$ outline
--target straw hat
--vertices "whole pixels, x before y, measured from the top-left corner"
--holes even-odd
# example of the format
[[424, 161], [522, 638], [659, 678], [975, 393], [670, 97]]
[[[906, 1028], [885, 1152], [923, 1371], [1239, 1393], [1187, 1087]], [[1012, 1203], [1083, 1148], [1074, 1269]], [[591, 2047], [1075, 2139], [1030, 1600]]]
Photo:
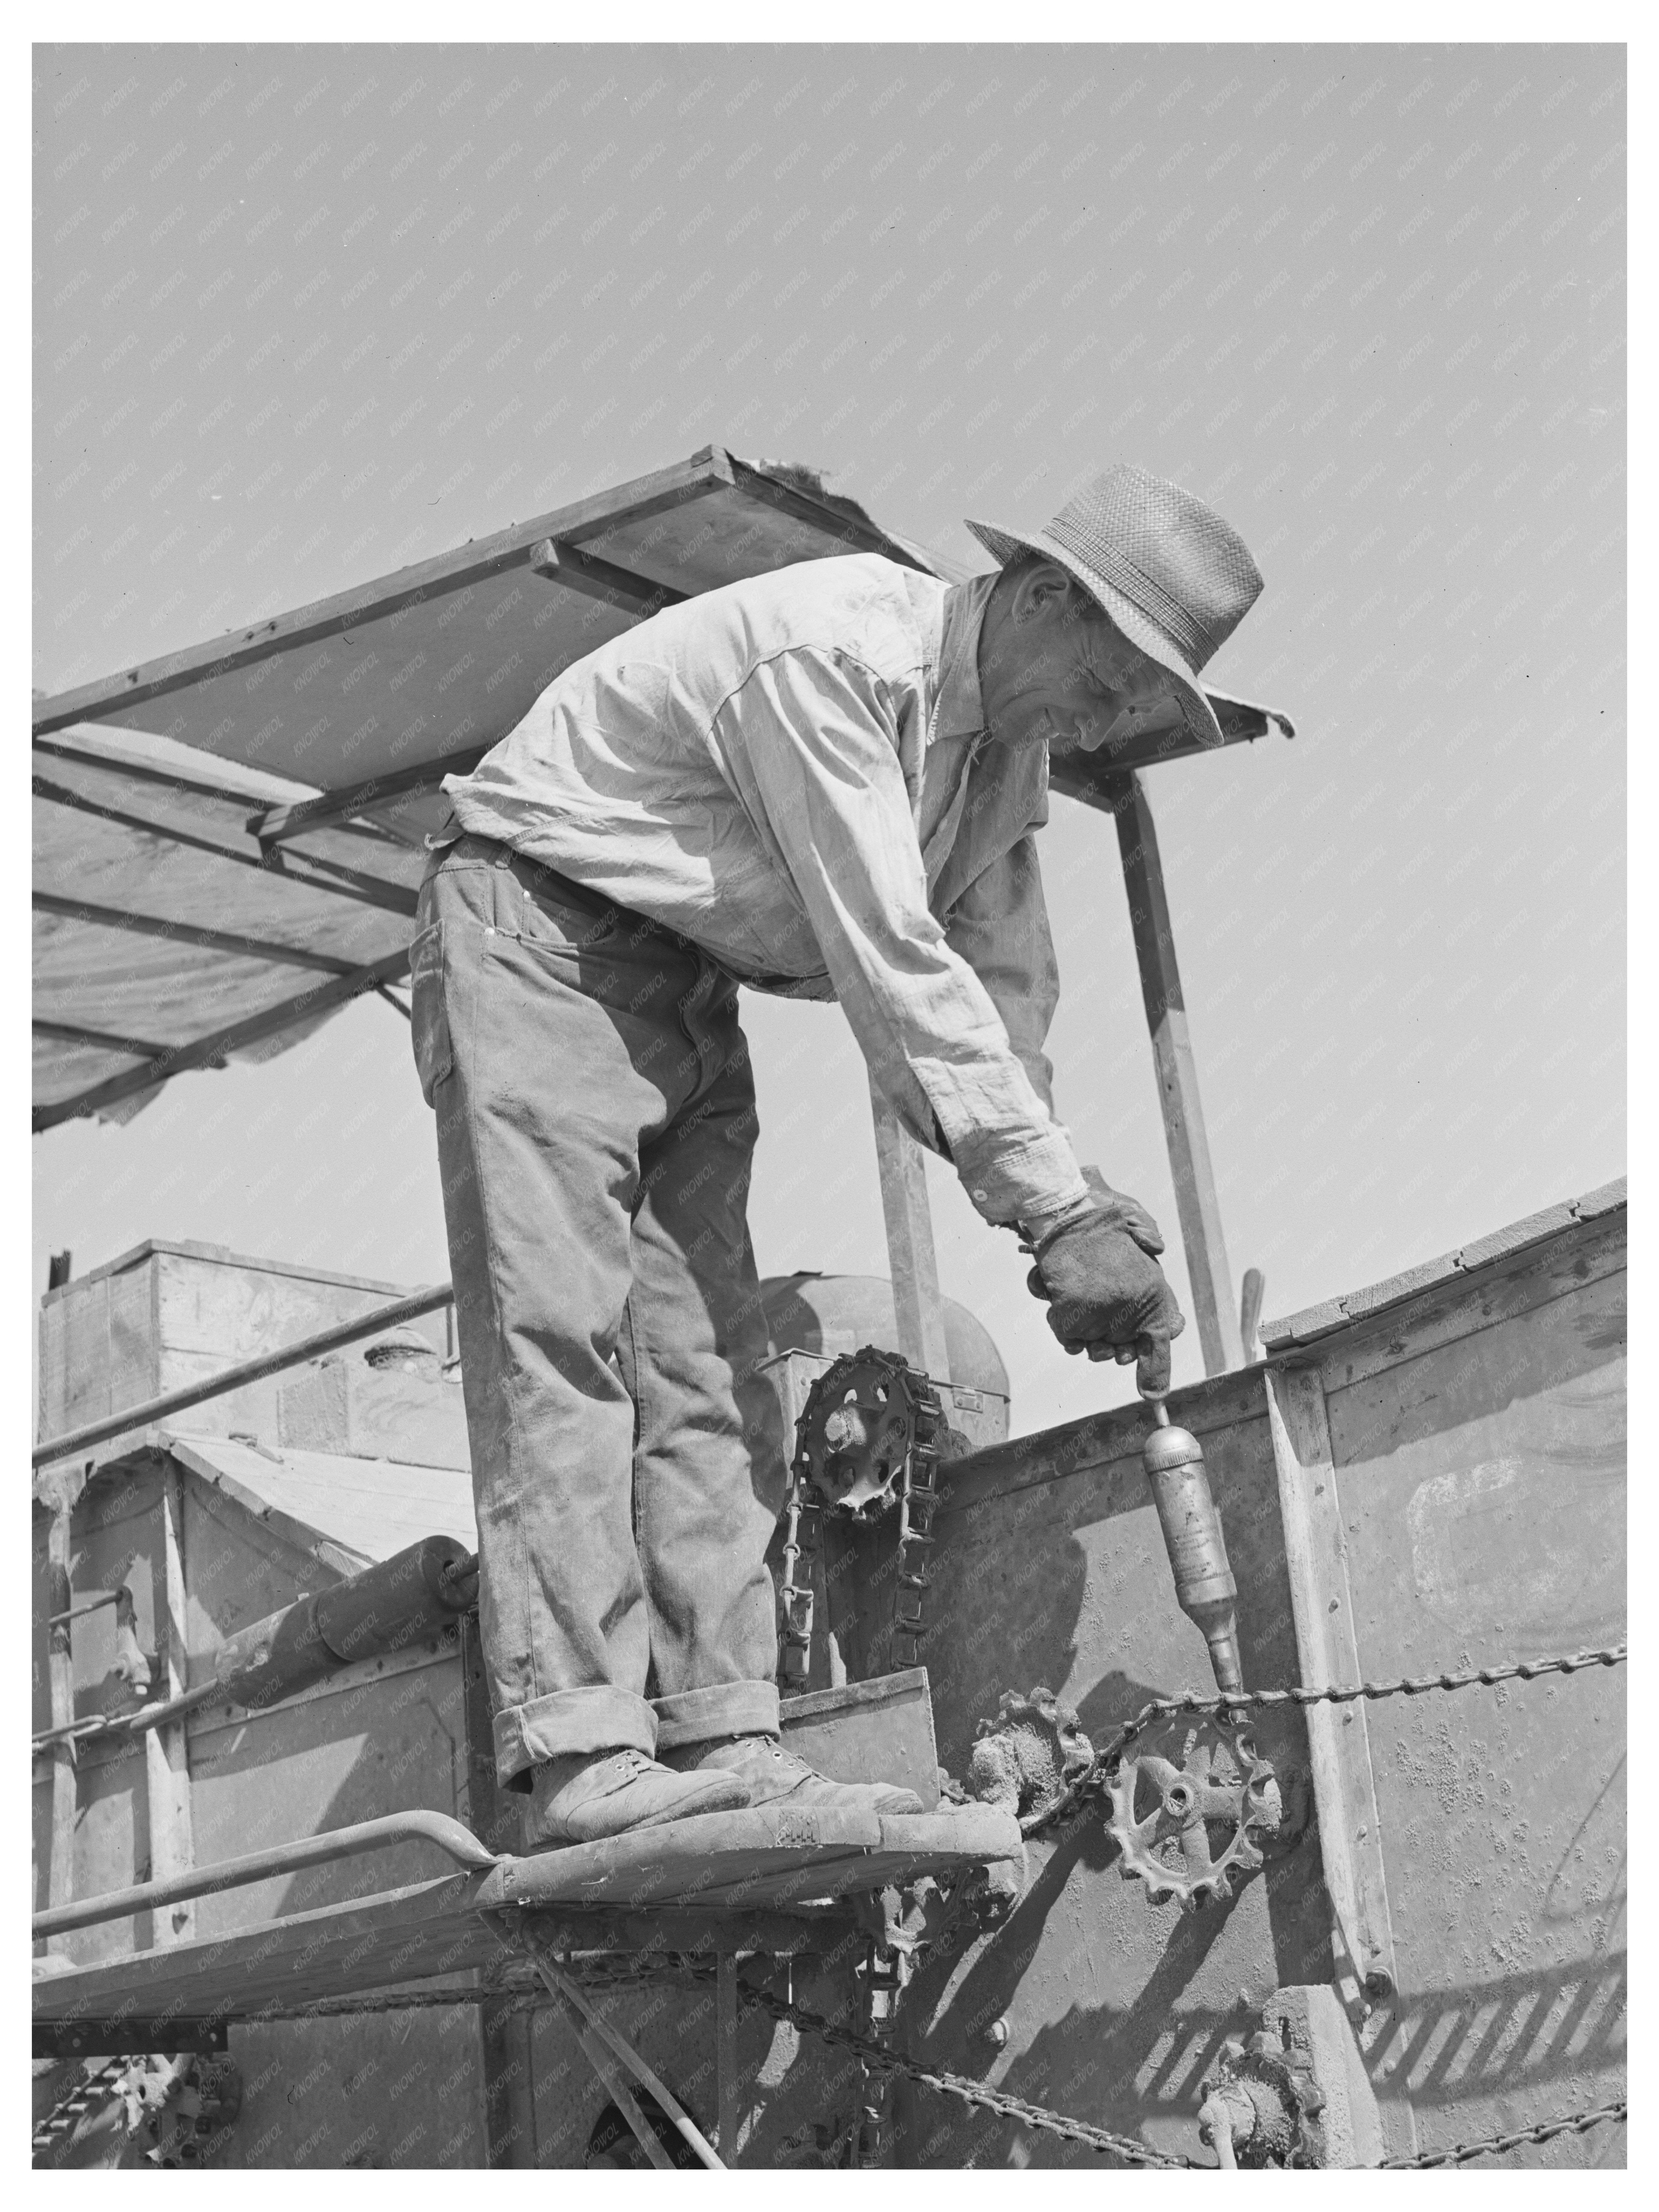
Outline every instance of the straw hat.
[[1192, 733], [1207, 745], [1223, 743], [1219, 724], [1199, 683], [1198, 673], [1237, 625], [1263, 589], [1263, 580], [1238, 533], [1212, 510], [1184, 489], [1121, 463], [1093, 477], [1039, 533], [1008, 531], [969, 520], [967, 526], [1001, 565], [1028, 550], [1060, 563], [1091, 596], [1130, 641], [1170, 674]]

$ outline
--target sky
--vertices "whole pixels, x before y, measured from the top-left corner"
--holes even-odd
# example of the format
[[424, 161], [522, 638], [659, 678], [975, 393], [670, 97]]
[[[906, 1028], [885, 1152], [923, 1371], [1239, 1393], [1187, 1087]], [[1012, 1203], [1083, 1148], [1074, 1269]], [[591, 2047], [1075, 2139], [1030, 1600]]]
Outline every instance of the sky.
[[[1625, 83], [1615, 46], [38, 47], [34, 48], [33, 685], [52, 692], [349, 586], [715, 444], [817, 466], [890, 529], [982, 567], [963, 518], [1038, 528], [1086, 476], [1118, 459], [1177, 480], [1220, 509], [1253, 548], [1267, 589], [1207, 673], [1217, 687], [1283, 708], [1297, 734], [1156, 768], [1146, 780], [1159, 834], [1232, 1274], [1262, 1268], [1269, 1316], [1371, 1282], [1624, 1172]], [[73, 1123], [33, 1139], [33, 1296], [64, 1247], [80, 1272], [154, 1234], [415, 1284], [447, 1274], [433, 1136], [399, 1016], [372, 999], [266, 1066], [184, 1076], [127, 1126]], [[1172, 1189], [1111, 821], [1058, 798], [1041, 848], [1065, 994], [1051, 1039], [1057, 1103], [1081, 1154], [1162, 1219], [1185, 1304]], [[763, 1123], [750, 1218], [762, 1271], [886, 1272], [865, 1075], [836, 1010], [747, 998]], [[1009, 1367], [1020, 1432], [1122, 1402], [1131, 1379], [1058, 1351], [1013, 1253], [936, 1162], [929, 1169], [943, 1282], [993, 1329]], [[1202, 1372], [1193, 1328], [1175, 1346], [1177, 1383]]]

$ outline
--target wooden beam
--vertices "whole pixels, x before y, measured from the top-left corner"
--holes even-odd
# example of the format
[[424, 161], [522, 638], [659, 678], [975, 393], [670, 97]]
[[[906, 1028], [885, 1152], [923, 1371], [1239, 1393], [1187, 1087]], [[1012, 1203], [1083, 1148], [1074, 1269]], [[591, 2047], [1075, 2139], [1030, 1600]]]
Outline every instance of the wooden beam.
[[32, 1016], [32, 1032], [46, 1038], [123, 1053], [143, 1059], [152, 1059], [169, 1050], [165, 1044]]
[[[1118, 789], [1124, 775], [1173, 759], [1199, 756], [1218, 750], [1195, 737], [1183, 721], [1178, 726], [1146, 731], [1091, 752], [1074, 752], [1051, 758], [1049, 775], [1050, 787], [1085, 804], [1114, 811], [1119, 803]], [[1224, 746], [1255, 742], [1277, 728], [1286, 739], [1295, 738], [1295, 729], [1289, 718], [1279, 710], [1217, 693], [1205, 693], [1218, 720]]]
[[344, 897], [411, 918], [416, 911], [416, 892], [405, 887], [370, 877], [313, 854], [295, 855], [309, 868], [326, 872], [322, 875], [302, 874], [287, 865], [287, 857], [280, 849], [267, 855], [239, 853], [233, 848], [196, 835], [167, 822], [143, 817], [99, 803], [37, 775], [31, 779], [33, 795], [185, 848], [198, 850], [234, 865], [253, 868], [266, 876], [330, 895]]
[[273, 1036], [303, 1021], [330, 1012], [400, 975], [408, 967], [410, 951], [406, 948], [191, 1042], [169, 1048], [142, 1066], [116, 1076], [70, 1099], [33, 1110], [33, 1128], [37, 1133], [113, 1103], [194, 1068], [204, 1066], [240, 1048]]
[[[1317, 1370], [1268, 1366], [1264, 1372], [1301, 1679], [1310, 1687], [1352, 1687], [1363, 1680], [1353, 1620], [1338, 1479], [1334, 1462], [1324, 1389]], [[1325, 1881], [1341, 1942], [1370, 1996], [1388, 1996], [1397, 1986], [1395, 1951], [1364, 1700], [1315, 1705], [1304, 1709]]]
[[[126, 780], [234, 805], [246, 805], [262, 796], [259, 787], [293, 787], [294, 780], [270, 776], [173, 739], [180, 752], [195, 757], [159, 759], [139, 748], [148, 733], [116, 729], [77, 730], [56, 738], [33, 737], [32, 749], [47, 758], [118, 774]], [[280, 803], [270, 787], [264, 795], [267, 805]], [[283, 794], [284, 803], [294, 803], [291, 788]]]
[[567, 2027], [628, 2125], [650, 2166], [661, 2170], [673, 2170], [675, 2162], [647, 2118], [617, 2059], [596, 2033], [590, 2030], [579, 2013], [556, 1990], [554, 1999]]
[[208, 950], [339, 975], [353, 973], [353, 963], [328, 954], [185, 923], [107, 908], [36, 890], [31, 896], [34, 910], [94, 926], [197, 945]]
[[731, 461], [721, 449], [710, 447], [683, 462], [342, 594], [256, 623], [234, 636], [188, 648], [33, 703], [33, 728], [38, 735], [82, 720], [113, 718], [139, 704], [236, 671], [286, 651], [377, 622], [434, 598], [447, 595], [526, 562], [532, 547], [550, 537], [562, 541], [613, 530], [622, 523], [642, 519], [735, 482]]
[[940, 1383], [951, 1381], [950, 1362], [922, 1151], [909, 1136], [871, 1077], [871, 1091], [875, 1139], [900, 1351], [910, 1364]]
[[447, 775], [471, 773], [489, 748], [476, 745], [353, 785], [323, 792], [316, 797], [268, 808], [247, 817], [246, 830], [264, 845], [280, 843], [312, 830], [347, 823], [351, 817], [397, 799], [425, 796], [439, 789]]
[[1243, 1365], [1237, 1308], [1229, 1268], [1154, 824], [1140, 778], [1129, 774], [1115, 788], [1115, 811], [1132, 925], [1198, 1333], [1206, 1375], [1218, 1374]]
[[654, 584], [624, 568], [589, 553], [578, 546], [547, 538], [531, 550], [530, 565], [538, 576], [568, 586], [595, 599], [635, 620], [647, 619], [667, 605], [683, 603], [689, 595], [668, 585]]
[[[193, 1865], [193, 1829], [185, 1719], [182, 1717], [147, 1731], [144, 1738], [150, 1871], [153, 1880], [167, 1880], [188, 1871]], [[158, 1678], [151, 1686], [151, 1696], [172, 1701], [185, 1691], [185, 1595], [182, 1548], [182, 1473], [175, 1462], [165, 1461], [161, 1482], [161, 1555], [153, 1567], [154, 1619]], [[152, 1915], [152, 1943], [155, 1948], [192, 1938], [197, 1923], [194, 1899], [157, 1909]]]
[[874, 552], [923, 573], [931, 573], [910, 550], [885, 533], [868, 518], [862, 519], [835, 503], [829, 494], [822, 502], [810, 490], [750, 465], [734, 457], [729, 457], [736, 486], [746, 497], [767, 505], [826, 538], [846, 552]]
[[[724, 2163], [677, 2100], [631, 2044], [609, 2022], [549, 1953], [532, 1922], [514, 1921], [496, 1911], [484, 1916], [510, 1949], [528, 1951], [544, 1983], [574, 2012], [578, 2033], [585, 2027], [647, 2094], [706, 2168], [722, 2171]], [[622, 2105], [617, 2078], [601, 2063], [585, 2036], [581, 2045]], [[631, 2123], [647, 2150], [653, 2138], [635, 2107]]]

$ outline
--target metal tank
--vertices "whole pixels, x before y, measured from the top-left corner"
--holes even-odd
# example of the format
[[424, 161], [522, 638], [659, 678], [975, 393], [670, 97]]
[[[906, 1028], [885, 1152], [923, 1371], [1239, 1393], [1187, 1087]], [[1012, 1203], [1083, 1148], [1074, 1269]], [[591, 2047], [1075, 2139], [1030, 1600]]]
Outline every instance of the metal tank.
[[[891, 1284], [884, 1278], [803, 1272], [763, 1279], [760, 1285], [772, 1356], [805, 1352], [823, 1362], [870, 1345], [892, 1352], [900, 1348]], [[1010, 1391], [1006, 1369], [990, 1332], [967, 1307], [949, 1298], [943, 1300], [950, 1367], [946, 1418], [978, 1449], [1004, 1441], [1010, 1431]]]

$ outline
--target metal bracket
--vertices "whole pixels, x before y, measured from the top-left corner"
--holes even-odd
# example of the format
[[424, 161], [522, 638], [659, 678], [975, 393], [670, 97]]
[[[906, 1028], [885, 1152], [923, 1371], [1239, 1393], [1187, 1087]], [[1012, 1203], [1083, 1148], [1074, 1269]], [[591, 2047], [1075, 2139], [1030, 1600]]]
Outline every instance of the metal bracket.
[[33, 2058], [56, 2060], [149, 2053], [223, 2053], [228, 2048], [228, 2030], [225, 2022], [133, 2014], [110, 2021], [34, 2021], [32, 2031]]

